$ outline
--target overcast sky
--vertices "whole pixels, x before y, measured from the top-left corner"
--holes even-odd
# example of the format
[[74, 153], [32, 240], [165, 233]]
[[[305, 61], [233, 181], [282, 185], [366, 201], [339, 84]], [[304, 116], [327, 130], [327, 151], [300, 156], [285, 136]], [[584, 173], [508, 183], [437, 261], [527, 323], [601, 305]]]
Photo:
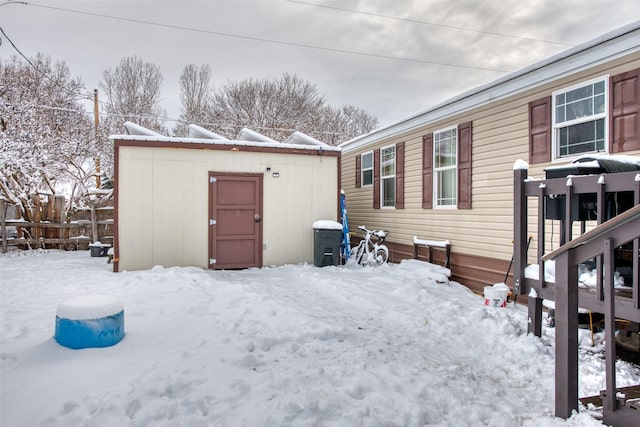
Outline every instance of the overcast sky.
[[[178, 80], [184, 66], [189, 63], [211, 65], [215, 87], [246, 78], [276, 78], [285, 73], [295, 74], [314, 84], [332, 106], [350, 104], [364, 109], [378, 117], [382, 125], [407, 117], [451, 97], [622, 26], [640, 19], [640, 0], [562, 0], [361, 0], [328, 1], [324, 0], [144, 1], [103, 0], [61, 1], [26, 0], [26, 4], [2, 1], [0, 8], [0, 26], [20, 51], [29, 57], [42, 52], [67, 63], [73, 75], [81, 78], [89, 93], [98, 86], [104, 70], [116, 67], [123, 57], [136, 55], [159, 66], [163, 76], [162, 105], [169, 117], [177, 118], [181, 111]], [[6, 59], [17, 52], [3, 36], [0, 57]]]

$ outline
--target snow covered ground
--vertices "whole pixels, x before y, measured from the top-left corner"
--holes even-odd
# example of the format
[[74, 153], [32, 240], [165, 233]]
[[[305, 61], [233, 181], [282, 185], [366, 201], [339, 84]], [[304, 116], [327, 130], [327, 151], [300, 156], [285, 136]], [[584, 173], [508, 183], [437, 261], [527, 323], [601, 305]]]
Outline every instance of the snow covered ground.
[[[600, 426], [585, 409], [567, 421], [553, 418], [554, 329], [546, 329], [543, 340], [526, 334], [526, 310], [522, 307], [492, 308], [483, 306], [483, 299], [456, 283], [446, 281], [442, 268], [414, 260], [375, 268], [297, 265], [240, 271], [207, 271], [196, 268], [163, 268], [114, 274], [104, 258], [91, 258], [88, 252], [43, 252], [0, 255], [1, 301], [1, 425], [5, 427], [28, 426], [493, 426]], [[124, 303], [126, 336], [119, 344], [109, 348], [73, 350], [58, 345], [54, 339], [56, 306], [65, 299], [86, 294], [114, 295]], [[593, 395], [605, 387], [602, 342], [594, 347], [586, 336], [580, 354], [580, 395]], [[618, 362], [618, 384], [622, 386], [640, 383], [640, 368], [629, 363]]]

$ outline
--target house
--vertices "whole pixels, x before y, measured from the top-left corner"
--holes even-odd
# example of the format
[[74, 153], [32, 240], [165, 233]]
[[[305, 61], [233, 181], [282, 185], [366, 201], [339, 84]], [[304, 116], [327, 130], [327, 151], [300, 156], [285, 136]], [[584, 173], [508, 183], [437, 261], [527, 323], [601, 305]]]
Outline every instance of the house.
[[[513, 170], [515, 162], [521, 159], [529, 162], [529, 176], [544, 176], [545, 168], [570, 162], [577, 156], [586, 153], [640, 155], [640, 22], [636, 22], [453, 98], [424, 111], [346, 142], [342, 144], [342, 184], [347, 196], [351, 224], [389, 230], [388, 242], [392, 261], [413, 257], [413, 237], [450, 242], [452, 278], [480, 292], [485, 285], [504, 281], [513, 253]], [[533, 232], [530, 251], [537, 252], [538, 240]]]
[[112, 136], [115, 152], [114, 221], [114, 271], [146, 269], [156, 266], [194, 266], [217, 269], [233, 269], [306, 262], [313, 262], [313, 223], [318, 220], [337, 219], [339, 210], [340, 148], [320, 144], [276, 142], [248, 129], [243, 129], [237, 140], [229, 140], [205, 129], [190, 125], [188, 137], [166, 137], [132, 124], [126, 124], [127, 134]]

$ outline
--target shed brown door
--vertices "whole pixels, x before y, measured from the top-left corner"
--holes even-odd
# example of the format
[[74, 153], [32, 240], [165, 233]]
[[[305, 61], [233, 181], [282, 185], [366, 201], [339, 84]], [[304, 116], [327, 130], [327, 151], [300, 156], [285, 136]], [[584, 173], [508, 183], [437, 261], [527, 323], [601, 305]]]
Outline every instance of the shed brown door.
[[238, 269], [254, 267], [262, 267], [262, 174], [234, 174], [209, 172], [209, 267], [215, 269]]

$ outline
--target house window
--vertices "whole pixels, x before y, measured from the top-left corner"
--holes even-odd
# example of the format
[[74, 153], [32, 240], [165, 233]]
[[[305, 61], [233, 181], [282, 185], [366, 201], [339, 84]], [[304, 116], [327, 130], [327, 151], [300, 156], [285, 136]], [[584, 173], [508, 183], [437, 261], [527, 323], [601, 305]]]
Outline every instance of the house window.
[[373, 184], [373, 152], [369, 152], [361, 155], [361, 178], [362, 186], [368, 186]]
[[457, 127], [453, 127], [434, 132], [433, 150], [434, 192], [435, 207], [456, 207], [457, 203]]
[[395, 207], [395, 194], [396, 154], [395, 145], [381, 148], [380, 156], [381, 162], [380, 162], [381, 192], [382, 207]]
[[553, 158], [557, 159], [575, 156], [584, 153], [605, 152], [607, 147], [606, 138], [607, 134], [608, 76], [552, 93], [553, 153]]

